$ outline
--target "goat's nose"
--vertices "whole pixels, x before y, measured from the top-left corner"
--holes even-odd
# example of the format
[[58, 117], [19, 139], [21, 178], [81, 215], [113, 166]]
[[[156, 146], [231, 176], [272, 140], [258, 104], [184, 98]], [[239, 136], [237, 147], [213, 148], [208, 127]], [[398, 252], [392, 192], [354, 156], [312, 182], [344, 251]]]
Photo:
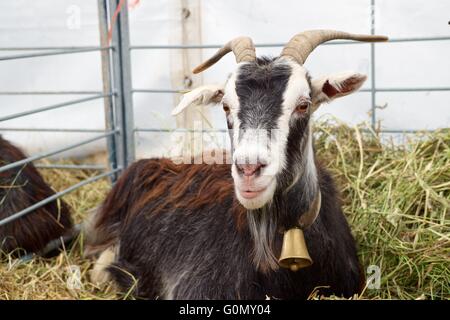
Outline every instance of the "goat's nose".
[[244, 175], [245, 176], [253, 176], [265, 166], [264, 164], [257, 162], [259, 163], [253, 164], [236, 164], [238, 171]]

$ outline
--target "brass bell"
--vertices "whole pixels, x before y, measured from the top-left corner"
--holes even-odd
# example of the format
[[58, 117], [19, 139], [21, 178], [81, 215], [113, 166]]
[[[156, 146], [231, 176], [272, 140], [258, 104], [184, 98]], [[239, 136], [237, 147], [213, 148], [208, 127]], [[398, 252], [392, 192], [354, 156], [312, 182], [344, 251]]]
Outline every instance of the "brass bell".
[[310, 266], [313, 262], [308, 252], [303, 232], [300, 228], [294, 228], [287, 230], [284, 234], [282, 247], [281, 254], [279, 260], [280, 266], [284, 268], [288, 268], [292, 271], [297, 271], [302, 268]]

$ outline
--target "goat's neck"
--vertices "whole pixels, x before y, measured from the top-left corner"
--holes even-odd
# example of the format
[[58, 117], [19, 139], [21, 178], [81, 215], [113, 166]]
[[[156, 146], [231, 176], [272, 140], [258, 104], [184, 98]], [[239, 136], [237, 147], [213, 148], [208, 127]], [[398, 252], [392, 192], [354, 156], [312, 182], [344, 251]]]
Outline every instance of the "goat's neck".
[[260, 271], [274, 270], [278, 268], [277, 256], [278, 252], [274, 254], [274, 244], [277, 237], [281, 237], [283, 232], [293, 227], [298, 226], [300, 216], [308, 210], [319, 192], [318, 176], [315, 161], [311, 135], [309, 135], [306, 140], [303, 147], [302, 157], [294, 171], [294, 177], [292, 182], [288, 187], [276, 191], [272, 202], [260, 209], [247, 211], [248, 226], [254, 242], [254, 263]]
[[315, 156], [312, 141], [312, 134], [309, 126], [308, 131], [308, 135], [303, 141], [301, 147], [301, 157], [295, 167], [293, 168], [294, 176], [292, 183], [286, 188], [276, 194], [274, 202], [280, 202], [281, 211], [278, 216], [279, 220], [278, 223], [283, 229], [288, 229], [297, 225], [300, 216], [309, 210], [311, 205], [316, 198], [319, 191], [318, 175], [315, 160]]

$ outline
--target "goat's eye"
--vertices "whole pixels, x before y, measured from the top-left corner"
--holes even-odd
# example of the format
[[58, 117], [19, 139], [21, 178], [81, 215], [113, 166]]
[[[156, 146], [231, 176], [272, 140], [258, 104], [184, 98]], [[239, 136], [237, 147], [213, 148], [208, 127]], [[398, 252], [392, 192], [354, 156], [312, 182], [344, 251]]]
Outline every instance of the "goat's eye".
[[223, 105], [223, 109], [226, 114], [229, 114], [230, 113], [230, 109], [228, 105], [224, 103]]
[[232, 118], [230, 114], [230, 110], [229, 106], [225, 103], [223, 103], [223, 109], [226, 115], [227, 126], [229, 130], [233, 128], [233, 123]]
[[310, 103], [305, 102], [301, 102], [303, 103], [298, 104], [295, 109], [294, 112], [299, 113], [297, 114], [302, 114], [306, 112], [308, 110], [309, 104]]

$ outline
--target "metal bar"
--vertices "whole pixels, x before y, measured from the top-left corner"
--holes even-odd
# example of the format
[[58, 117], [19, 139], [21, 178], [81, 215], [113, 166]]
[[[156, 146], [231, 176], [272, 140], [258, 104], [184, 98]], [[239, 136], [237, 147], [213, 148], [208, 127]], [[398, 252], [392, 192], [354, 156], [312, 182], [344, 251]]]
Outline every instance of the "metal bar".
[[[395, 88], [397, 87], [389, 88], [378, 88], [374, 87], [376, 92], [403, 92], [436, 91], [450, 91], [450, 87], [428, 87], [408, 88]], [[175, 93], [173, 94], [180, 93], [185, 93], [189, 91], [185, 89], [133, 89], [132, 92], [135, 93]], [[370, 92], [373, 90], [370, 88], [364, 88], [357, 91], [361, 92]]]
[[[111, 46], [104, 46], [100, 47], [96, 46], [49, 46], [45, 47], [0, 47], [0, 51], [33, 51], [62, 50], [90, 50], [94, 51], [99, 50], [104, 50], [114, 48]], [[224, 44], [210, 44], [206, 45], [194, 44], [192, 45], [136, 45], [128, 47], [131, 50], [164, 49], [214, 49], [221, 48]], [[437, 36], [435, 37], [417, 37], [395, 38], [389, 39], [389, 43], [396, 42], [406, 42], [429, 41], [441, 41], [450, 40], [450, 36]], [[331, 45], [354, 44], [364, 44], [363, 42], [347, 41], [334, 41], [321, 44], [324, 45]], [[287, 43], [261, 43], [259, 44], [255, 44], [255, 47], [282, 47]]]
[[[161, 50], [172, 49], [217, 49], [223, 47], [223, 44], [208, 44], [204, 45], [198, 44], [194, 44], [190, 45], [138, 45], [130, 46], [130, 50], [144, 50], [163, 49]], [[278, 47], [284, 47], [286, 43], [262, 43], [260, 44], [255, 44], [255, 47], [263, 48]], [[325, 45], [349, 44], [354, 44], [359, 43], [352, 41], [337, 41], [333, 42], [329, 42], [322, 44]]]
[[[170, 129], [148, 128], [137, 128], [136, 127], [135, 132], [214, 132], [227, 133], [229, 129], [204, 129], [200, 130], [196, 129], [186, 129], [182, 128]], [[433, 132], [440, 129], [441, 128], [439, 128], [435, 129], [397, 129], [399, 130], [393, 129], [383, 129], [377, 130], [377, 132], [388, 133], [401, 133], [405, 132], [406, 133], [429, 132]]]
[[[117, 49], [111, 52], [109, 64], [109, 75], [106, 75], [110, 78], [112, 88], [118, 93], [112, 102], [112, 112], [114, 116], [114, 126], [119, 130], [115, 137], [115, 145], [113, 150], [116, 164], [114, 165], [126, 168], [126, 148], [124, 140], [123, 116], [122, 99], [121, 70], [121, 61], [118, 25], [116, 20], [115, 26], [109, 26], [112, 30], [111, 44]], [[104, 11], [105, 19], [102, 32], [103, 34], [103, 41], [107, 41], [108, 33], [108, 21], [113, 21], [113, 16], [117, 6], [117, 2], [114, 0], [109, 0], [104, 2]]]
[[102, 47], [98, 46], [43, 46], [41, 47], [0, 47], [0, 51], [38, 51], [45, 50], [43, 51], [50, 50], [80, 50], [78, 49], [86, 50], [84, 49], [101, 50], [102, 48], [106, 48], [106, 46]]
[[73, 100], [66, 102], [48, 106], [23, 112], [18, 113], [10, 115], [4, 117], [0, 117], [0, 122], [3, 121], [9, 120], [20, 117], [29, 115], [59, 108], [84, 102], [106, 97], [113, 95], [111, 94], [99, 94], [99, 95]]
[[96, 181], [103, 178], [114, 174], [119, 171], [119, 167], [117, 169], [89, 178], [78, 183], [62, 191], [58, 192], [51, 196], [45, 199], [38, 202], [33, 205], [14, 214], [0, 221], [0, 226], [6, 225], [6, 224], [11, 222], [51, 202], [62, 196], [75, 190], [85, 185]]
[[438, 36], [434, 37], [417, 37], [401, 38], [397, 38], [389, 39], [388, 43], [407, 42], [411, 42], [430, 41], [441, 41], [450, 40], [450, 36]]
[[81, 133], [79, 132], [88, 133], [101, 133], [108, 132], [104, 129], [90, 129], [76, 128], [72, 129], [68, 128], [69, 129], [63, 128], [0, 128], [0, 131], [4, 131], [25, 132], [54, 132], [75, 133]]
[[[115, 100], [115, 108], [116, 122], [121, 129], [120, 142], [122, 148], [118, 151], [123, 158], [121, 164], [124, 168], [134, 160], [135, 155], [133, 110], [132, 99], [131, 68], [129, 44], [129, 34], [127, 1], [125, 1], [115, 23], [112, 27], [112, 44], [117, 50], [112, 51], [113, 87], [119, 93]], [[117, 7], [120, 0], [108, 0], [108, 20], [111, 21], [113, 14]]]
[[182, 89], [134, 89], [133, 88], [132, 93], [174, 93], [176, 94], [181, 93], [185, 93], [190, 90]]
[[7, 170], [21, 166], [34, 161], [54, 155], [65, 151], [70, 150], [83, 145], [99, 140], [115, 133], [115, 130], [107, 133], [99, 135], [89, 139], [73, 144], [69, 145], [69, 146], [44, 153], [40, 153], [30, 157], [8, 164], [4, 166], [0, 167], [0, 172], [3, 172]]
[[0, 91], [0, 95], [75, 95], [82, 94], [80, 95], [89, 94], [99, 94], [104, 93], [101, 91]]
[[41, 169], [57, 169], [78, 170], [104, 170], [108, 169], [103, 165], [89, 164], [78, 165], [60, 164], [59, 164], [35, 164], [35, 167]]
[[377, 132], [382, 133], [421, 133], [428, 133], [436, 131], [437, 129], [397, 129], [379, 129], [381, 130], [377, 130]]
[[[191, 45], [138, 45], [130, 46], [129, 49], [132, 50], [146, 50], [163, 49], [161, 50], [172, 49], [217, 49], [223, 47], [223, 44], [209, 44], [203, 45], [197, 44], [193, 44]], [[282, 43], [274, 43], [272, 44], [260, 44], [254, 46], [256, 47], [282, 47], [285, 45]]]
[[[394, 88], [375, 88], [376, 93], [377, 92], [419, 92], [438, 91], [450, 91], [450, 87], [428, 87], [408, 88], [398, 88], [392, 87]], [[361, 89], [358, 91], [365, 92], [370, 92], [373, 90], [370, 88], [368, 89]]]
[[170, 129], [150, 128], [135, 128], [134, 131], [137, 132], [217, 132], [226, 133], [229, 131], [226, 129], [201, 129], [203, 130], [196, 129], [192, 129], [178, 128]]
[[[126, 0], [120, 14], [120, 16], [118, 20], [120, 36], [121, 59], [122, 77], [122, 92], [123, 102], [122, 106], [124, 109], [124, 124], [123, 124], [126, 149], [126, 164], [127, 166], [135, 160], [134, 122], [134, 116], [132, 87], [131, 63], [129, 45], [130, 47], [129, 32], [128, 7], [128, 0]], [[116, 0], [117, 4], [121, 0]]]
[[109, 46], [107, 47], [98, 47], [90, 48], [66, 50], [56, 50], [44, 52], [26, 54], [10, 55], [4, 56], [0, 56], [0, 61], [12, 60], [29, 58], [40, 57], [58, 55], [69, 54], [86, 52], [90, 52], [102, 50], [108, 50], [113, 48]]
[[[140, 45], [130, 46], [130, 50], [140, 50], [163, 49], [163, 50], [170, 49], [216, 49], [221, 48], [224, 44], [209, 44], [207, 45], [193, 44], [191, 45]], [[436, 37], [419, 37], [399, 38], [395, 38], [389, 39], [388, 43], [408, 42], [429, 41], [439, 41], [450, 40], [450, 36], [438, 36]], [[368, 44], [367, 42], [347, 41], [332, 41], [321, 44], [324, 45], [337, 45], [360, 44]], [[259, 44], [255, 44], [255, 47], [284, 47], [286, 43], [261, 43]]]
[[[108, 163], [110, 169], [116, 169], [120, 162], [122, 166], [124, 164], [118, 159], [117, 146], [117, 142], [120, 138], [120, 126], [116, 124], [114, 114], [114, 100], [112, 97], [104, 98], [104, 105], [105, 127], [108, 130], [113, 130], [118, 129], [117, 134], [107, 137]], [[109, 18], [108, 13], [107, 2], [103, 0], [97, 0], [99, 26], [100, 44], [102, 46], [108, 46], [108, 24]], [[113, 82], [111, 64], [111, 51], [101, 51], [101, 58], [102, 82], [102, 88], [104, 92], [108, 92], [112, 91]], [[119, 175], [111, 176], [111, 182], [115, 182]]]

